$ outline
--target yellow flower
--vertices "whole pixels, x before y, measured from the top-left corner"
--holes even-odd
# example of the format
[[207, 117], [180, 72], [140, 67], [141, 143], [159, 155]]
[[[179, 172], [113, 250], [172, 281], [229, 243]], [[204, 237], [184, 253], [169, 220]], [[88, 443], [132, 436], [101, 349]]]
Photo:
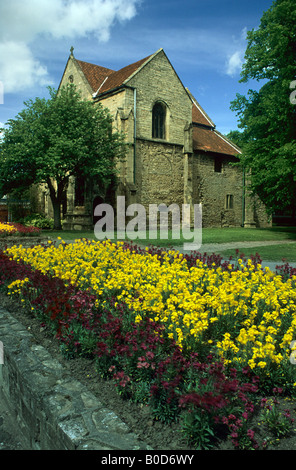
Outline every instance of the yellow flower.
[[[16, 261], [21, 261], [46, 274], [63, 279], [66, 284], [75, 283], [80, 289], [89, 290], [96, 296], [95, 304], [97, 308], [114, 295], [116, 299], [115, 307], [120, 302], [125, 302], [134, 317], [136, 323], [147, 317], [163, 324], [168, 337], [174, 338], [181, 347], [186, 346], [191, 350], [215, 351], [231, 365], [239, 362], [242, 366], [259, 367], [263, 373], [268, 373], [269, 363], [279, 368], [291, 353], [289, 346], [292, 340], [296, 338], [296, 278], [286, 281], [269, 270], [256, 270], [250, 259], [244, 267], [242, 260], [238, 260], [239, 270], [224, 271], [213, 265], [209, 268], [200, 261], [194, 266], [188, 268], [185, 258], [174, 251], [164, 252], [161, 259], [156, 255], [151, 255], [148, 248], [141, 254], [124, 249], [123, 242], [113, 243], [109, 241], [99, 242], [79, 239], [71, 243], [60, 243], [57, 247], [49, 240], [47, 245], [28, 248], [16, 246], [7, 249], [6, 253]], [[8, 294], [21, 295], [27, 281], [16, 280], [8, 285]]]
[[267, 363], [263, 361], [261, 361], [257, 364], [258, 366], [258, 367], [262, 368], [266, 367]]

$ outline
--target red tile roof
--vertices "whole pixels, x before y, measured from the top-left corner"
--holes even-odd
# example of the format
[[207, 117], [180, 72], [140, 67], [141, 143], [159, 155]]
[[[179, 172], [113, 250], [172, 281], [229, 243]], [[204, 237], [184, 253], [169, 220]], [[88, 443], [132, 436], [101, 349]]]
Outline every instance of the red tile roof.
[[215, 129], [216, 126], [187, 88], [187, 91], [193, 103], [192, 108], [193, 137], [193, 147], [194, 151], [200, 151], [209, 152], [234, 156], [241, 153], [240, 149], [233, 144], [225, 137]]
[[205, 115], [201, 112], [200, 108], [197, 107], [195, 103], [193, 103], [192, 110], [192, 122], [195, 123], [201, 124], [207, 126], [214, 127], [214, 126], [210, 124], [210, 122]]
[[116, 71], [102, 67], [77, 60], [76, 61], [80, 66], [94, 93], [98, 92], [100, 94], [110, 91], [119, 87], [148, 60], [150, 56], [145, 58]]
[[213, 122], [191, 93], [187, 87], [186, 90], [193, 104], [192, 109], [192, 122], [198, 124], [200, 124], [204, 126], [208, 126], [214, 129], [215, 125]]
[[194, 126], [193, 129], [193, 147], [194, 151], [201, 151], [236, 156], [242, 152], [224, 136], [214, 129], [207, 129], [202, 127]]
[[103, 85], [101, 89], [100, 88], [100, 93], [105, 93], [103, 92], [109, 91], [121, 85], [133, 74], [148, 60], [150, 56], [129, 65], [110, 75]]
[[91, 87], [94, 92], [98, 89], [100, 84], [103, 82], [106, 77], [114, 72], [113, 70], [93, 64], [85, 62], [79, 60], [75, 60], [79, 65], [85, 77], [89, 83]]

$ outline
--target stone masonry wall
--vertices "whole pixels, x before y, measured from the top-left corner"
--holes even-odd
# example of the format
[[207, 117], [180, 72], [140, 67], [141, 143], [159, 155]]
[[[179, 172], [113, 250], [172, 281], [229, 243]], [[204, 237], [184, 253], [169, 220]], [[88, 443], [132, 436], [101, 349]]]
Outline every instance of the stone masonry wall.
[[183, 147], [164, 143], [160, 144], [152, 141], [139, 140], [137, 144], [137, 162], [136, 171], [137, 171], [138, 191], [137, 198], [147, 209], [149, 204], [159, 204], [163, 203], [167, 205], [174, 203], [181, 205], [183, 204], [184, 187], [183, 176], [184, 160]]
[[120, 173], [121, 182], [125, 183], [128, 182], [133, 184], [134, 178], [134, 164], [133, 166], [134, 152], [133, 148], [134, 142], [134, 95], [133, 90], [124, 88], [119, 92], [107, 96], [101, 99], [100, 102], [103, 107], [107, 108], [113, 118], [113, 126], [114, 130], [123, 133], [125, 136], [125, 140], [129, 145], [127, 149], [125, 162], [119, 162], [117, 166]]
[[44, 347], [35, 342], [34, 338], [27, 329], [5, 310], [0, 308], [0, 339], [3, 344], [4, 354], [4, 364], [0, 364], [0, 399], [5, 401], [10, 412], [15, 418], [17, 426], [22, 434], [26, 448], [34, 450], [131, 450], [150, 449], [145, 443], [138, 441], [136, 437], [129, 429], [125, 423], [120, 420], [112, 410], [106, 409], [103, 405], [83, 384], [73, 379], [57, 360], [50, 355]]
[[[231, 227], [240, 226], [242, 223], [242, 205], [243, 201], [242, 190], [243, 185], [242, 174], [240, 169], [231, 165], [235, 160], [230, 157], [219, 155], [203, 154], [194, 154], [193, 165], [193, 203], [202, 203], [203, 207], [203, 227], [222, 227], [227, 226]], [[226, 199], [227, 195], [233, 195], [233, 208], [226, 209]], [[222, 159], [222, 167], [220, 172], [215, 172], [215, 158]]]
[[[67, 64], [64, 74], [61, 81], [60, 88], [69, 84], [69, 83], [73, 83], [81, 93], [81, 98], [84, 99], [91, 100], [93, 91], [90, 86], [79, 67], [76, 63], [74, 58], [70, 57]], [[73, 77], [72, 81], [70, 82], [70, 77]]]

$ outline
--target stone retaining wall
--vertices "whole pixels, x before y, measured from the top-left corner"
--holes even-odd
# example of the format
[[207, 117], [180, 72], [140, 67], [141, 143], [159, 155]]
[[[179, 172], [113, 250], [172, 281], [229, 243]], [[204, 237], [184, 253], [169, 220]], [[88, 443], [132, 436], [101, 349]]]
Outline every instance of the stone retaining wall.
[[45, 243], [51, 238], [49, 237], [45, 235], [46, 236], [40, 236], [36, 237], [30, 236], [26, 237], [26, 236], [17, 237], [11, 236], [0, 238], [0, 249], [3, 250], [7, 247], [10, 247], [16, 245], [21, 245], [25, 247], [31, 247], [32, 245], [36, 245], [40, 244]]
[[26, 445], [33, 450], [146, 450], [150, 447], [138, 441], [135, 435], [131, 433], [126, 424], [119, 419], [112, 410], [105, 408], [91, 392], [81, 383], [73, 379], [57, 360], [53, 358], [44, 347], [38, 344], [28, 330], [9, 313], [5, 310], [0, 308], [0, 340], [3, 344], [4, 354], [4, 364], [0, 365], [0, 398], [5, 400], [10, 411], [15, 417], [19, 429]]

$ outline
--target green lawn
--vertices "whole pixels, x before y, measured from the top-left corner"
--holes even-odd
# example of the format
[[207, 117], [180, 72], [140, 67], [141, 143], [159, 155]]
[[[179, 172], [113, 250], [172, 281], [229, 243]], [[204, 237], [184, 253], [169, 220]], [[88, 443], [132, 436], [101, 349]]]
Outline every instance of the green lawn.
[[[272, 227], [274, 228], [260, 229], [228, 228], [204, 228], [202, 231], [202, 244], [215, 243], [239, 242], [248, 241], [259, 241], [282, 240], [296, 240], [296, 227], [291, 228], [289, 227]], [[49, 231], [51, 230], [42, 232], [53, 239], [60, 237], [65, 240], [73, 240], [77, 238], [81, 238], [96, 239], [93, 231]], [[169, 233], [169, 240], [162, 240], [158, 239], [154, 240], [145, 239], [144, 237], [135, 241], [135, 243], [150, 244], [161, 246], [182, 245], [186, 240], [182, 238], [177, 240], [172, 240]]]
[[[240, 249], [239, 255], [243, 253], [247, 258], [258, 253], [263, 260], [268, 261], [280, 261], [284, 260], [288, 262], [296, 262], [296, 241], [292, 244], [282, 244], [270, 246], [261, 246], [254, 248]], [[235, 251], [236, 250], [225, 250], [227, 251], [216, 252], [220, 254], [224, 257], [222, 258], [228, 259], [231, 255], [235, 258], [237, 257]]]
[[260, 229], [229, 228], [205, 229], [204, 228], [202, 232], [203, 236], [203, 243], [223, 243], [232, 242], [255, 241], [285, 240], [289, 239], [296, 241], [296, 227], [290, 228], [286, 227], [282, 228], [278, 227], [272, 227], [274, 228]]

